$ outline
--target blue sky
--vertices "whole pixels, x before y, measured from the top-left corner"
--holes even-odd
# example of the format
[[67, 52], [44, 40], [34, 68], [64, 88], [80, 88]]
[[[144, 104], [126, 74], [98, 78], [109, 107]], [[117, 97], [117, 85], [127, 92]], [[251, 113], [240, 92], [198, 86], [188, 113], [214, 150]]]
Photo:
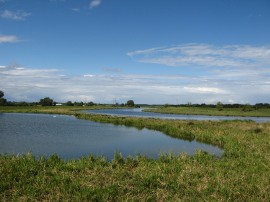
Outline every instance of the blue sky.
[[59, 102], [74, 101], [93, 101], [99, 103], [112, 103], [115, 99], [120, 103], [132, 99], [137, 103], [161, 104], [194, 103], [215, 103], [219, 101], [226, 103], [247, 103], [270, 102], [270, 0], [264, 0], [124, 0], [0, 0], [0, 89], [4, 91], [6, 99], [17, 101], [37, 101], [41, 98], [48, 96]]

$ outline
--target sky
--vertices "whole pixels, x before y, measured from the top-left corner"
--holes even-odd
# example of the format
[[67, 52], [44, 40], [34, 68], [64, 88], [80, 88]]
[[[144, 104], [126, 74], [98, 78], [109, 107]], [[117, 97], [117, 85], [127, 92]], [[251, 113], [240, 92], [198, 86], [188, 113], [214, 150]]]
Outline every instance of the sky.
[[198, 103], [214, 104], [218, 102], [229, 103], [253, 104], [258, 103], [270, 103], [270, 0], [131, 0], [0, 0], [0, 90], [4, 91], [6, 99], [10, 101], [20, 101], [35, 102], [45, 97], [49, 97], [58, 102], [77, 101], [101, 103], [124, 103], [131, 98], [135, 103], [158, 104], [175, 104]]

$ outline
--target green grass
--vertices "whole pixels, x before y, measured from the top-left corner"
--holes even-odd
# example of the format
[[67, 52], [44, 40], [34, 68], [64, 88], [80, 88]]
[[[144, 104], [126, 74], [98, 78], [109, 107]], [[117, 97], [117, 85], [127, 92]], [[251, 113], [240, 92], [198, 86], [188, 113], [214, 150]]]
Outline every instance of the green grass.
[[59, 114], [74, 115], [77, 113], [78, 113], [83, 110], [87, 110], [102, 109], [107, 108], [105, 109], [115, 108], [108, 105], [96, 105], [94, 106], [0, 106], [0, 113], [40, 113]]
[[[90, 155], [77, 160], [64, 161], [55, 155], [47, 159], [43, 158], [36, 159], [32, 155], [18, 156], [4, 155], [0, 156], [0, 201], [270, 201], [270, 123], [257, 123], [250, 121], [192, 121], [149, 119], [124, 117], [113, 117], [101, 115], [89, 115], [76, 112], [74, 108], [57, 109], [62, 113], [66, 110], [70, 114], [75, 114], [78, 118], [139, 128], [146, 128], [161, 131], [171, 136], [210, 143], [224, 148], [224, 156], [219, 159], [200, 150], [193, 157], [182, 154], [175, 156], [170, 154], [162, 156], [155, 160], [140, 156], [125, 159], [119, 154], [115, 154], [114, 160], [110, 162], [102, 157], [94, 157]], [[47, 113], [53, 113], [56, 108], [48, 108]]]
[[241, 116], [245, 117], [249, 116], [258, 117], [270, 117], [270, 110], [269, 108], [255, 109], [251, 108], [247, 110], [244, 108], [226, 108], [220, 109], [208, 107], [162, 107], [158, 108], [146, 109], [143, 111], [160, 113], [175, 114], [180, 114], [201, 115], [222, 116]]

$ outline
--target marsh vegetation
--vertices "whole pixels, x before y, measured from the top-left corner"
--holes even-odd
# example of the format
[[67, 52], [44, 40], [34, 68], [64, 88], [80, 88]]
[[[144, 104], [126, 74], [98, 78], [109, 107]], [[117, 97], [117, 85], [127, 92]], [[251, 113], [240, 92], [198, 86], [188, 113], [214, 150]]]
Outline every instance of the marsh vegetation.
[[161, 107], [151, 108], [145, 110], [143, 111], [159, 113], [175, 114], [179, 114], [200, 115], [221, 116], [232, 116], [253, 117], [270, 117], [270, 108], [267, 104], [266, 106], [262, 105], [252, 105], [254, 106], [248, 105], [240, 105], [234, 106], [234, 107], [230, 105], [225, 108], [220, 106], [221, 105], [201, 106], [192, 105], [190, 106], [166, 106], [166, 105]]
[[[111, 162], [102, 157], [94, 157], [90, 155], [77, 160], [64, 161], [55, 155], [48, 158], [36, 158], [31, 154], [23, 156], [1, 155], [0, 160], [0, 197], [1, 201], [63, 201], [67, 200], [76, 201], [143, 201], [147, 200], [154, 201], [174, 201], [178, 200], [197, 201], [269, 201], [270, 197], [270, 154], [270, 123], [258, 123], [251, 121], [196, 121], [151, 119], [128, 117], [114, 117], [103, 115], [84, 114], [74, 110], [81, 108], [65, 108], [42, 108], [36, 112], [72, 114], [79, 118], [98, 122], [111, 123], [118, 125], [124, 125], [139, 128], [146, 128], [163, 132], [170, 136], [186, 139], [199, 141], [216, 145], [224, 149], [223, 157], [218, 158], [200, 150], [193, 156], [189, 156], [184, 153], [177, 155], [168, 154], [161, 156], [157, 159], [151, 159], [139, 155], [134, 157], [125, 159], [121, 154], [117, 153]], [[2, 112], [8, 110], [13, 110], [0, 108]]]

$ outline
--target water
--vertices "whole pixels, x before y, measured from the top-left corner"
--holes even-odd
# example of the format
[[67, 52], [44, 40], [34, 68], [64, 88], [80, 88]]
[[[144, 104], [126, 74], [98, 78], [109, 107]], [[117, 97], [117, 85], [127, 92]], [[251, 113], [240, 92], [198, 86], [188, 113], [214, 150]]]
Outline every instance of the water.
[[270, 117], [248, 117], [228, 116], [218, 116], [198, 115], [194, 115], [174, 114], [165, 114], [149, 112], [145, 112], [141, 111], [145, 108], [136, 108], [134, 109], [113, 109], [93, 110], [85, 110], [86, 113], [100, 114], [104, 114], [116, 116], [129, 116], [136, 117], [153, 118], [168, 119], [189, 120], [250, 120], [258, 122], [268, 122], [270, 121]]
[[55, 153], [63, 159], [74, 159], [91, 154], [95, 156], [101, 155], [106, 156], [108, 160], [112, 159], [115, 152], [121, 152], [124, 157], [130, 156], [134, 156], [139, 153], [155, 159], [162, 153], [167, 153], [171, 152], [177, 154], [184, 152], [190, 155], [194, 154], [196, 150], [200, 149], [220, 157], [223, 151], [217, 147], [193, 141], [191, 142], [169, 137], [160, 132], [146, 129], [140, 130], [131, 127], [117, 126], [110, 124], [97, 123], [91, 121], [78, 119], [73, 116], [61, 115], [29, 114], [13, 113], [15, 114], [0, 113], [0, 154], [23, 154], [31, 151], [36, 156], [43, 156], [47, 157]]

